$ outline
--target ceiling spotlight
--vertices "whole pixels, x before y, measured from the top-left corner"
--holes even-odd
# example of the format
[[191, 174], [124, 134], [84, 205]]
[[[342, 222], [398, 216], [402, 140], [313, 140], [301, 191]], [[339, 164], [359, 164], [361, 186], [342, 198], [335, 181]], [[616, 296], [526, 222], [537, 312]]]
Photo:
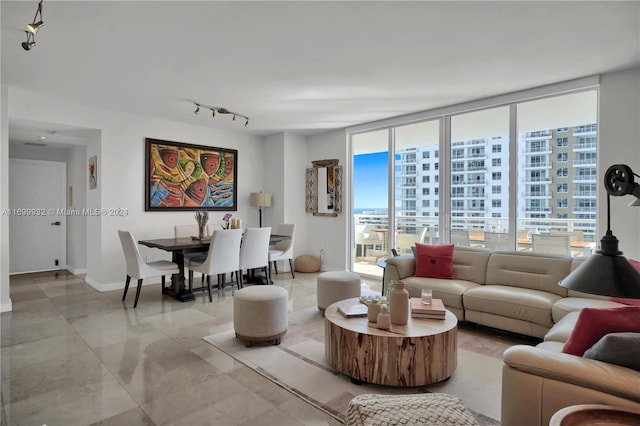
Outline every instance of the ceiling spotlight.
[[33, 47], [36, 45], [35, 38], [33, 34], [27, 31], [24, 32], [28, 35], [26, 41], [21, 43], [22, 46], [24, 50], [29, 51]]
[[249, 119], [246, 119], [244, 126], [247, 127], [249, 123]]
[[30, 32], [34, 34], [36, 34], [40, 28], [44, 25], [44, 22], [42, 21], [38, 21], [40, 22], [28, 24], [27, 27]]
[[232, 120], [232, 121], [236, 121], [236, 116], [234, 113]]
[[200, 110], [200, 107], [197, 103], [196, 105], [196, 110], [195, 108], [194, 114], [198, 114]]
[[[42, 17], [42, 6], [43, 0], [40, 0], [35, 14], [32, 23], [28, 24], [27, 27], [29, 31], [33, 34], [37, 33], [38, 31], [44, 24]], [[36, 22], [37, 18], [38, 19], [40, 20]]]
[[211, 109], [212, 113], [212, 117], [215, 118], [216, 109], [215, 111], [215, 109]]

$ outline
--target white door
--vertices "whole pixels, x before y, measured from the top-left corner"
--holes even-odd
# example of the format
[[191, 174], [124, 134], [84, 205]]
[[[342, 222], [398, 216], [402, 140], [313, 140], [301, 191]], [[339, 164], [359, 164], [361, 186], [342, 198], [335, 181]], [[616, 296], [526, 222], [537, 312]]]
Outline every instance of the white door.
[[18, 273], [60, 269], [66, 267], [66, 216], [64, 212], [66, 201], [66, 164], [61, 162], [15, 159], [9, 158], [9, 211], [4, 213], [9, 215], [10, 273]]

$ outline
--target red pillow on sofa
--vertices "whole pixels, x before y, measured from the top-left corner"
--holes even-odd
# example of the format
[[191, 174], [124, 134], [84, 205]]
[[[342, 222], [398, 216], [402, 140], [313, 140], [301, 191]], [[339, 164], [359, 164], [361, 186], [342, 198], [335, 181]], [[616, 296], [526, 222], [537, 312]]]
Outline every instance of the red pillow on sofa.
[[[610, 300], [611, 301], [628, 305], [631, 305], [640, 306], [640, 299], [625, 298], [615, 297], [611, 297]], [[629, 262], [640, 272], [640, 262], [636, 260], [630, 259], [629, 258]]]
[[421, 277], [440, 278], [449, 279], [453, 279], [453, 259], [454, 245], [431, 245], [416, 243], [416, 264], [415, 277]]
[[591, 347], [607, 334], [621, 332], [640, 332], [640, 307], [634, 306], [623, 306], [625, 307], [605, 308], [583, 308], [580, 312], [575, 326], [569, 338], [563, 346], [562, 352], [579, 356], [583, 356], [584, 352]]

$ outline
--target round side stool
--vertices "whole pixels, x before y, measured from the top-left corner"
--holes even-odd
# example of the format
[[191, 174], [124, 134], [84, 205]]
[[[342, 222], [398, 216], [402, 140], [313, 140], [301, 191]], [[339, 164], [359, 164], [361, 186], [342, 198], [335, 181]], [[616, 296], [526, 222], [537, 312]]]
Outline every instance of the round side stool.
[[361, 277], [355, 273], [347, 271], [332, 271], [319, 274], [317, 278], [317, 302], [318, 308], [324, 315], [324, 311], [328, 306], [337, 301], [361, 296]]
[[319, 272], [321, 265], [320, 260], [318, 257], [311, 255], [301, 255], [295, 259], [294, 265], [297, 272], [308, 273]]
[[276, 345], [280, 344], [281, 338], [287, 331], [288, 323], [288, 291], [281, 287], [256, 285], [243, 288], [235, 292], [234, 299], [234, 328], [236, 337], [244, 340], [247, 347], [251, 346], [252, 342], [274, 341]]

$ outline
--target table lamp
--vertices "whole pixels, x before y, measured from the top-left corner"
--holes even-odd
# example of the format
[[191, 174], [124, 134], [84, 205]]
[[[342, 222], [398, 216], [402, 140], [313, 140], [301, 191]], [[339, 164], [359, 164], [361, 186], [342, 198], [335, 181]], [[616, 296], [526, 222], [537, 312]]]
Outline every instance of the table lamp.
[[600, 249], [559, 283], [560, 286], [576, 291], [593, 294], [625, 298], [640, 298], [640, 273], [622, 254], [618, 249], [618, 240], [612, 233], [610, 225], [610, 196], [619, 196], [632, 194], [640, 200], [640, 185], [634, 182], [634, 173], [627, 165], [613, 165], [605, 172], [604, 183], [607, 194], [607, 230], [600, 242]]
[[267, 193], [259, 192], [250, 193], [250, 205], [259, 208], [259, 226], [262, 227], [262, 207], [271, 207], [271, 194]]

